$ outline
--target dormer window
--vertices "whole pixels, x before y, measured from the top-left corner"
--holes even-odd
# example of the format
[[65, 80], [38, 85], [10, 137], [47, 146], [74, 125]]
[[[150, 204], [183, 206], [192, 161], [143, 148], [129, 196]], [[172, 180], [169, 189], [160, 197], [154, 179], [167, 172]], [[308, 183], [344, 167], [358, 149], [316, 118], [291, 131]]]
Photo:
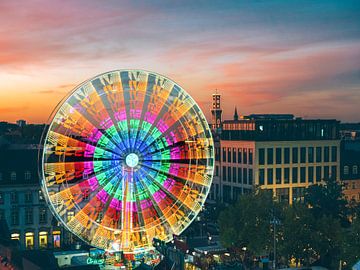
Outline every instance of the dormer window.
[[30, 180], [31, 178], [31, 172], [29, 171], [25, 171], [25, 176], [24, 174], [25, 180]]

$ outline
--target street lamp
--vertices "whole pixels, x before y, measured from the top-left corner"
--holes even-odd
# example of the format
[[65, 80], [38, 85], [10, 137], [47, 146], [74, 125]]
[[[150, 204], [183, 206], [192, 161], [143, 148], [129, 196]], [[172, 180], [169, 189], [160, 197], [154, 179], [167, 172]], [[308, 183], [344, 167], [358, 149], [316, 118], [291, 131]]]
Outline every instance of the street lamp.
[[276, 219], [275, 215], [273, 215], [273, 219], [269, 223], [273, 225], [273, 269], [276, 269], [276, 225], [279, 225], [280, 223], [281, 222], [277, 219]]

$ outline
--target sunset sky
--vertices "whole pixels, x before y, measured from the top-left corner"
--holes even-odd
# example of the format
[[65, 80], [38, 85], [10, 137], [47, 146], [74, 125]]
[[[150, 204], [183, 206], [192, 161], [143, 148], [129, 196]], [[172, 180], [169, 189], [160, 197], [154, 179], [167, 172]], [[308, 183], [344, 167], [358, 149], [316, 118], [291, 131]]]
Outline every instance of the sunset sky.
[[136, 68], [150, 70], [171, 78], [191, 94], [209, 117], [211, 95], [217, 89], [223, 95], [224, 118], [231, 118], [236, 105], [240, 114], [261, 113], [290, 113], [307, 118], [336, 118], [343, 121], [360, 121], [360, 1], [284, 1], [224, 1], [88, 1], [28, 1], [0, 1], [0, 120], [13, 122], [21, 118], [33, 123], [45, 122], [56, 105], [73, 87], [97, 74], [116, 69]]

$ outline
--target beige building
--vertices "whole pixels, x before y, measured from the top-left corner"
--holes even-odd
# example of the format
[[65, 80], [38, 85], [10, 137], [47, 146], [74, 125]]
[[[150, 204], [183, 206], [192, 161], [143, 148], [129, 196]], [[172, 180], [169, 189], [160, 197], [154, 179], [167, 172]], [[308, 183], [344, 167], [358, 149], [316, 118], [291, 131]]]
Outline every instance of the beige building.
[[305, 120], [288, 115], [252, 115], [239, 118], [235, 110], [234, 120], [223, 121], [221, 134], [215, 132], [215, 153], [216, 159], [213, 186], [208, 198], [227, 202], [236, 201], [241, 194], [249, 192], [256, 187], [272, 190], [274, 195], [280, 200], [291, 203], [296, 200], [302, 200], [305, 188], [320, 181], [333, 177], [340, 180], [340, 153], [339, 122], [335, 120]]

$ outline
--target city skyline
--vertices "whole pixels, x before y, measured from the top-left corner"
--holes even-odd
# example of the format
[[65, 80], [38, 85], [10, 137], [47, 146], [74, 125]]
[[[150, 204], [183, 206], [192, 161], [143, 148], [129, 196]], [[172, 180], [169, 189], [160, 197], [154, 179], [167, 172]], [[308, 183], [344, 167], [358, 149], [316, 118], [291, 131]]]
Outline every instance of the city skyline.
[[141, 2], [115, 2], [97, 3], [93, 1], [59, 2], [25, 1], [19, 10], [19, 3], [5, 2], [0, 3], [1, 16], [0, 57], [0, 110], [1, 120], [13, 122], [21, 118], [33, 123], [45, 123], [52, 111], [65, 95], [83, 81], [100, 73], [116, 69], [136, 68], [154, 71], [173, 79], [192, 95], [210, 121], [211, 95], [218, 88], [224, 105], [224, 119], [231, 118], [236, 105], [240, 114], [261, 113], [290, 113], [307, 118], [334, 118], [347, 122], [359, 121], [360, 83], [360, 4], [355, 1], [302, 1], [294, 3], [274, 2], [248, 2], [226, 1], [199, 2], [181, 1], [166, 5], [161, 1]]

